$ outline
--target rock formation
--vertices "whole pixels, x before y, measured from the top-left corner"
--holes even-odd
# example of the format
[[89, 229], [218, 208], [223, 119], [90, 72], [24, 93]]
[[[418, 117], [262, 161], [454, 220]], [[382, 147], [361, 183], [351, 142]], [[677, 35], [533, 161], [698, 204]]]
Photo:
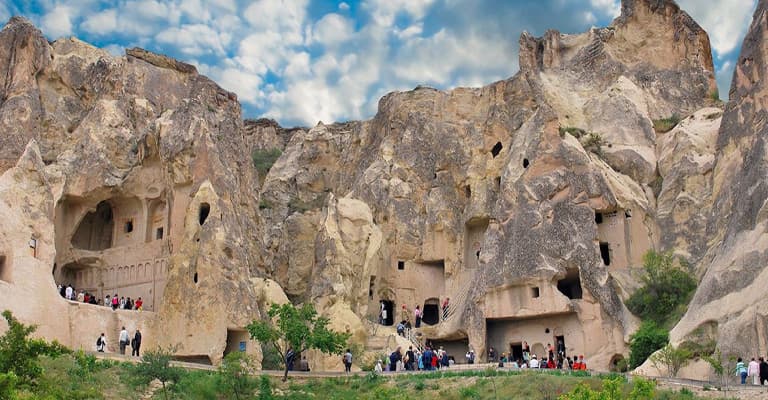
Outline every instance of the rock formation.
[[[242, 121], [238, 101], [187, 64], [137, 48], [118, 58], [71, 38], [49, 43], [25, 19], [13, 18], [0, 33], [0, 116], [0, 199], [9, 206], [0, 210], [0, 288], [15, 294], [0, 298], [0, 307], [16, 310], [24, 321], [40, 323], [41, 333], [75, 347], [92, 347], [90, 333], [105, 329], [115, 344], [117, 326], [142, 327], [154, 345], [181, 345], [178, 356], [217, 363], [224, 353], [242, 348], [259, 356], [260, 345], [249, 341], [243, 327], [273, 302], [313, 302], [336, 329], [351, 332], [354, 341], [376, 351], [412, 343], [394, 336], [392, 328], [376, 328], [380, 307], [389, 311], [385, 326], [411, 316], [416, 304], [424, 311], [424, 324], [410, 340], [416, 345], [441, 345], [458, 358], [470, 347], [482, 356], [489, 347], [521, 357], [523, 340], [542, 356], [547, 344], [562, 341], [569, 355], [586, 354], [591, 367], [604, 370], [628, 354], [627, 344], [638, 323], [621, 302], [638, 287], [637, 272], [647, 249], [672, 250], [690, 262], [703, 279], [688, 313], [672, 333], [676, 343], [702, 332], [725, 344], [741, 329], [754, 329], [762, 352], [765, 345], [765, 308], [736, 293], [758, 293], [765, 263], [766, 165], [761, 104], [766, 1], [761, 1], [737, 69], [729, 104], [724, 113], [712, 98], [716, 88], [708, 35], [671, 0], [623, 0], [621, 15], [609, 26], [570, 36], [550, 29], [541, 39], [524, 32], [520, 39], [520, 71], [512, 78], [481, 87], [442, 91], [424, 87], [383, 96], [374, 119], [287, 129], [268, 119]], [[146, 298], [146, 311], [121, 311], [64, 301], [55, 293], [55, 283], [69, 283], [102, 297], [112, 294]], [[252, 152], [273, 149], [283, 153], [262, 177], [252, 166]], [[339, 369], [338, 360], [312, 355], [312, 369]], [[669, 132], [654, 128], [655, 121], [683, 119]], [[41, 304], [17, 301], [21, 297], [39, 299]]]
[[714, 340], [724, 355], [749, 357], [768, 352], [768, 307], [763, 300], [768, 280], [768, 182], [768, 153], [768, 131], [765, 124], [765, 116], [768, 111], [765, 101], [768, 85], [764, 79], [768, 69], [768, 1], [761, 0], [758, 4], [751, 26], [745, 38], [733, 77], [729, 101], [725, 109], [716, 141], [713, 166], [707, 176], [711, 183], [712, 206], [708, 210], [701, 234], [707, 238], [707, 246], [698, 268], [702, 276], [700, 284], [685, 316], [671, 333], [671, 340], [678, 343], [688, 340], [705, 341]]

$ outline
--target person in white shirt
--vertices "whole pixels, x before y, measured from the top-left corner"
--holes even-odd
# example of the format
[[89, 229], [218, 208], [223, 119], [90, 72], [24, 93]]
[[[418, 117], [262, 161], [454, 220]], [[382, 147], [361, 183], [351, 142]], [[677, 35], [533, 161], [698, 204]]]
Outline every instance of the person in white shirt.
[[119, 338], [120, 354], [125, 355], [125, 351], [127, 346], [129, 342], [129, 337], [128, 332], [124, 326], [123, 326], [119, 336]]
[[530, 368], [539, 368], [539, 361], [536, 356], [537, 355], [533, 355], [530, 361]]
[[68, 285], [65, 291], [66, 298], [69, 300], [73, 300], [74, 292], [74, 291], [71, 285]]
[[101, 333], [101, 335], [97, 340], [96, 348], [97, 352], [105, 352], [107, 340], [104, 333]]

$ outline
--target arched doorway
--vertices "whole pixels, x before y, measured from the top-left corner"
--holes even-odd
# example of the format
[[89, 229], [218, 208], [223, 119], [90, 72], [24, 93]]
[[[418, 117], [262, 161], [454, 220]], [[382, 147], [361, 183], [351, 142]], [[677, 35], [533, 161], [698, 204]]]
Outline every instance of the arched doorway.
[[112, 247], [114, 225], [113, 212], [111, 205], [106, 201], [102, 201], [97, 206], [95, 211], [88, 212], [79, 224], [72, 238], [72, 245], [76, 248], [86, 250], [103, 250]]
[[438, 324], [440, 315], [439, 304], [439, 299], [435, 298], [430, 298], [425, 301], [422, 312], [422, 323], [430, 325]]
[[384, 304], [384, 309], [386, 312], [386, 318], [382, 321], [384, 325], [388, 326], [392, 326], [394, 322], [394, 302], [391, 300], [382, 300], [383, 306]]

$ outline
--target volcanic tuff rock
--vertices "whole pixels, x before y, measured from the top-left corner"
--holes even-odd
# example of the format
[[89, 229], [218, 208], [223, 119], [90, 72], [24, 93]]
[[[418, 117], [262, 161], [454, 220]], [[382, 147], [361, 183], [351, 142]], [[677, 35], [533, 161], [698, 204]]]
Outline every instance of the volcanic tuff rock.
[[716, 142], [713, 172], [710, 176], [712, 188], [712, 209], [707, 215], [706, 226], [707, 250], [698, 267], [703, 277], [686, 314], [670, 335], [673, 342], [714, 339], [725, 355], [751, 356], [768, 352], [768, 307], [763, 300], [768, 282], [768, 154], [768, 130], [765, 123], [768, 110], [765, 100], [768, 89], [766, 78], [768, 68], [768, 1], [761, 0], [758, 4], [749, 30], [745, 38], [733, 77], [729, 101], [725, 109]]
[[[48, 307], [67, 307], [52, 285], [50, 270], [57, 283], [70, 284], [103, 297], [107, 294], [145, 298], [145, 313], [123, 311], [115, 314], [134, 319], [124, 324], [132, 330], [140, 325], [151, 344], [180, 345], [179, 354], [219, 359], [227, 346], [228, 328], [241, 328], [260, 315], [257, 290], [248, 278], [254, 275], [259, 261], [257, 197], [252, 188], [258, 184], [242, 134], [242, 122], [236, 97], [182, 63], [139, 49], [131, 49], [126, 57], [116, 57], [75, 39], [60, 39], [50, 44], [30, 22], [15, 16], [0, 33], [0, 43], [3, 96], [0, 105], [2, 132], [3, 171], [15, 162], [30, 139], [38, 143], [27, 152], [41, 160], [34, 170], [49, 188], [18, 197], [15, 210], [26, 210], [38, 219], [55, 223], [55, 230], [19, 229], [18, 235], [36, 237], [44, 251], [37, 253], [35, 261], [47, 266], [37, 280], [50, 283], [30, 295], [0, 298], [0, 308], [19, 309], [18, 300], [43, 298]], [[74, 347], [92, 348], [93, 333], [103, 329], [116, 341], [118, 326], [89, 325], [82, 315], [99, 313], [101, 320], [111, 320], [106, 308], [72, 304], [71, 311], [46, 315], [21, 313], [21, 319], [42, 325], [42, 330]], [[26, 245], [3, 241], [1, 255], [7, 259], [1, 269], [17, 287], [32, 260], [21, 258]], [[79, 325], [92, 328], [84, 335], [73, 334]], [[4, 174], [19, 174], [12, 168]]]
[[[24, 320], [40, 323], [44, 333], [73, 346], [90, 346], [88, 335], [74, 334], [74, 325], [113, 331], [118, 324], [146, 328], [159, 345], [182, 344], [180, 355], [214, 361], [246, 342], [248, 351], [259, 355], [259, 345], [248, 341], [243, 327], [271, 302], [314, 302], [335, 328], [351, 333], [354, 341], [372, 349], [393, 330], [373, 327], [381, 303], [388, 308], [388, 324], [407, 317], [415, 305], [423, 307], [425, 324], [414, 344], [430, 341], [459, 356], [471, 347], [481, 356], [490, 345], [502, 352], [525, 340], [541, 355], [545, 345], [563, 339], [569, 354], [585, 353], [592, 368], [603, 369], [627, 354], [627, 343], [638, 322], [621, 303], [635, 288], [642, 256], [648, 249], [671, 249], [693, 264], [704, 279], [689, 312], [672, 334], [678, 342], [702, 325], [722, 343], [735, 330], [754, 326], [763, 333], [765, 312], [757, 305], [729, 320], [745, 300], [730, 293], [746, 287], [763, 264], [766, 191], [761, 99], [766, 1], [762, 1], [734, 80], [733, 100], [724, 113], [712, 99], [715, 85], [708, 35], [671, 0], [623, 0], [622, 13], [610, 26], [572, 35], [550, 30], [540, 39], [525, 33], [520, 37], [520, 70], [514, 77], [482, 87], [442, 91], [424, 87], [383, 96], [374, 119], [287, 129], [268, 119], [241, 121], [237, 99], [184, 63], [137, 48], [118, 58], [71, 38], [49, 43], [27, 21], [14, 17], [0, 34], [1, 123], [0, 198], [9, 199], [22, 187], [33, 187], [18, 207], [1, 211], [11, 225], [0, 225], [0, 284], [27, 294], [42, 283], [53, 292], [53, 280], [93, 291], [147, 297], [147, 312], [117, 311], [65, 302], [54, 294], [42, 298], [53, 307], [70, 310], [65, 321], [52, 321], [36, 309], [0, 297], [0, 306], [19, 310]], [[249, 154], [277, 147], [283, 154], [264, 177], [257, 177]], [[653, 120], [682, 115], [682, 123], [667, 133], [656, 133]], [[336, 359], [312, 354], [312, 369], [340, 368]], [[32, 235], [42, 244], [34, 260], [20, 251]], [[38, 266], [34, 282], [16, 279], [27, 264]], [[442, 323], [439, 303], [451, 298]], [[754, 274], [735, 273], [735, 264]], [[398, 337], [390, 346], [409, 344]]]

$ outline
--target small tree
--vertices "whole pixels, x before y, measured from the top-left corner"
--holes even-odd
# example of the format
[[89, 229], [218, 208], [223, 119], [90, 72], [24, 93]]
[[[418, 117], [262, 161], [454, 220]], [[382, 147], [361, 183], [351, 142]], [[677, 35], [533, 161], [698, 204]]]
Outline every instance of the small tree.
[[172, 347], [167, 349], [159, 348], [156, 350], [145, 351], [142, 357], [141, 362], [132, 368], [133, 374], [143, 383], [147, 384], [156, 379], [161, 382], [165, 400], [169, 399], [166, 385], [167, 382], [177, 382], [180, 378], [183, 372], [178, 368], [170, 365], [172, 357], [176, 349]]
[[725, 366], [723, 362], [723, 356], [719, 348], [713, 354], [704, 356], [702, 357], [705, 361], [709, 363], [713, 370], [715, 374], [721, 380], [721, 384], [727, 394], [728, 388], [728, 383], [727, 372]]
[[255, 383], [250, 374], [255, 369], [251, 358], [243, 352], [230, 352], [224, 359], [222, 363], [219, 367], [219, 372], [223, 386], [238, 400], [243, 396], [248, 397], [246, 394], [254, 389]]
[[640, 328], [631, 336], [630, 345], [630, 368], [637, 368], [652, 354], [657, 350], [663, 347], [668, 341], [668, 332], [660, 328], [652, 321], [647, 321], [642, 323]]
[[675, 347], [669, 343], [649, 358], [655, 367], [663, 366], [667, 368], [669, 377], [676, 377], [680, 369], [686, 365], [690, 361], [692, 354], [690, 351], [683, 347]]
[[626, 302], [627, 307], [631, 312], [645, 320], [653, 320], [661, 324], [680, 304], [685, 304], [696, 286], [696, 282], [687, 271], [675, 265], [675, 258], [671, 251], [661, 253], [651, 250], [645, 254], [643, 259], [645, 272], [643, 279], [644, 286], [634, 292]]
[[272, 304], [268, 314], [269, 320], [256, 320], [247, 326], [251, 338], [272, 345], [280, 355], [284, 366], [284, 374], [283, 381], [287, 380], [288, 368], [286, 356], [290, 347], [297, 355], [309, 349], [316, 349], [327, 354], [342, 354], [345, 345], [350, 335], [345, 333], [338, 333], [328, 328], [329, 319], [319, 316], [312, 304], [304, 304], [300, 308], [289, 303], [281, 305]]
[[33, 325], [24, 325], [15, 318], [9, 310], [5, 310], [2, 314], [8, 324], [9, 329], [4, 335], [0, 336], [0, 374], [13, 374], [15, 378], [7, 376], [5, 382], [15, 382], [30, 385], [43, 373], [38, 358], [43, 355], [55, 358], [70, 351], [56, 341], [49, 343], [41, 339], [34, 339], [29, 337], [38, 328]]

